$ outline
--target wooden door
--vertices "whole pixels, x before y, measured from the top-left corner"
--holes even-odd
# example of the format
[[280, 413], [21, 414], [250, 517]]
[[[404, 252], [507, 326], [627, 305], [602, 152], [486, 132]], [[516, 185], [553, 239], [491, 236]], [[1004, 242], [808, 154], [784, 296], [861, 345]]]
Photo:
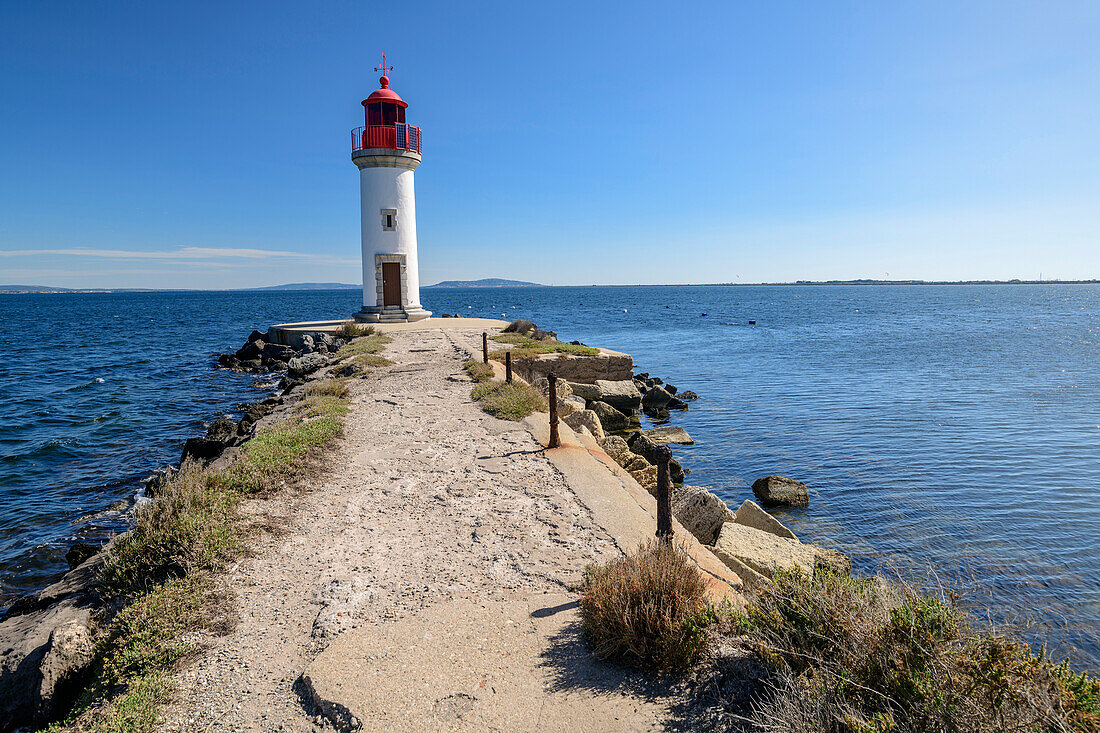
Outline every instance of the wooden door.
[[384, 262], [382, 266], [384, 306], [401, 306], [400, 263], [390, 262]]

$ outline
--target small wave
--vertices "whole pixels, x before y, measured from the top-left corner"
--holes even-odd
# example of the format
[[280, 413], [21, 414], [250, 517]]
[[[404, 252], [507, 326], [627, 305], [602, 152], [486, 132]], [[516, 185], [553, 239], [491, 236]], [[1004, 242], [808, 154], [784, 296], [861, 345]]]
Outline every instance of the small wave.
[[98, 384], [103, 384], [106, 380], [100, 377], [95, 377], [92, 381], [82, 384], [74, 386], [63, 391], [67, 392], [76, 391], [91, 388]]

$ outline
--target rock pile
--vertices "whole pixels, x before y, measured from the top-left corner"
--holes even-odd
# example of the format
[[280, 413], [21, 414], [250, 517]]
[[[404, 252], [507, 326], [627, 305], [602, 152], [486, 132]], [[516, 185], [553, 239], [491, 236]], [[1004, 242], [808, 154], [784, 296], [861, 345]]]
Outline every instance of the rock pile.
[[333, 354], [346, 344], [346, 340], [342, 338], [334, 338], [326, 333], [308, 334], [302, 337], [301, 347], [297, 349], [293, 347], [268, 341], [268, 335], [254, 329], [244, 345], [233, 354], [223, 353], [218, 356], [218, 365], [223, 368], [239, 371], [263, 373], [285, 371], [291, 376], [299, 379], [310, 372], [327, 364], [327, 354]]

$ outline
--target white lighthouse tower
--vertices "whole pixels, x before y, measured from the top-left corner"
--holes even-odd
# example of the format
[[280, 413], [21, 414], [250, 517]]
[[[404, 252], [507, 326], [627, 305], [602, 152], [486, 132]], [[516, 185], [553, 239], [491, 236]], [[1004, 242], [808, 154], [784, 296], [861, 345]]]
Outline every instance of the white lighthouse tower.
[[432, 315], [420, 305], [413, 172], [421, 162], [422, 140], [420, 128], [406, 123], [406, 103], [390, 87], [383, 53], [380, 82], [381, 87], [362, 101], [365, 112], [365, 126], [352, 131], [352, 160], [360, 170], [363, 286], [363, 308], [353, 317], [360, 322], [401, 322], [422, 320]]

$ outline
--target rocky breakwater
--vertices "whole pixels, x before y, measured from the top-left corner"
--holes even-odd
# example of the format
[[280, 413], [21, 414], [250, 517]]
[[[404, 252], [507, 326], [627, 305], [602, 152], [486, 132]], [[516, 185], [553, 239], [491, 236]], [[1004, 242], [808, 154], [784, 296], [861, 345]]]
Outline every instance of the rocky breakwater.
[[[67, 553], [73, 569], [51, 586], [16, 600], [0, 620], [0, 731], [42, 726], [64, 713], [85, 683], [97, 642], [119, 606], [101, 593], [100, 576], [110, 546], [96, 547], [80, 543]], [[218, 364], [227, 368], [260, 372], [287, 370], [274, 395], [260, 402], [238, 405], [242, 415], [239, 420], [217, 419], [203, 436], [187, 439], [179, 464], [191, 461], [206, 465], [228, 462], [243, 443], [255, 436], [258, 427], [277, 420], [284, 409], [297, 398], [295, 390], [310, 381], [333, 376], [332, 355], [346, 341], [331, 338], [307, 344], [297, 350], [263, 341], [261, 332], [254, 331], [245, 346], [233, 355], [222, 355]], [[145, 494], [153, 498], [168, 476], [180, 469], [172, 466], [146, 482]], [[338, 366], [342, 373], [356, 365]]]
[[[559, 417], [574, 430], [589, 432], [607, 454], [651, 494], [656, 494], [657, 482], [656, 450], [659, 445], [689, 445], [695, 442], [682, 426], [666, 425], [647, 430], [640, 429], [642, 414], [659, 421], [669, 421], [676, 411], [686, 410], [699, 397], [694, 391], [683, 391], [663, 379], [641, 371], [627, 379], [559, 379], [556, 390]], [[747, 499], [733, 512], [720, 497], [703, 487], [684, 484], [689, 472], [674, 457], [669, 464], [669, 476], [673, 484], [672, 509], [677, 520], [742, 579], [748, 589], [761, 586], [779, 571], [799, 569], [812, 574], [822, 568], [846, 574], [852, 569], [850, 559], [836, 551], [801, 542], [796, 535], [755, 501]], [[757, 480], [751, 487], [756, 498], [766, 506], [806, 506], [809, 502], [809, 488], [804, 483], [774, 474]], [[548, 397], [548, 380], [537, 375], [532, 386]], [[575, 369], [573, 374], [587, 374], [585, 369]], [[521, 322], [537, 333], [534, 324]], [[580, 363], [585, 357], [577, 356], [572, 361]]]

